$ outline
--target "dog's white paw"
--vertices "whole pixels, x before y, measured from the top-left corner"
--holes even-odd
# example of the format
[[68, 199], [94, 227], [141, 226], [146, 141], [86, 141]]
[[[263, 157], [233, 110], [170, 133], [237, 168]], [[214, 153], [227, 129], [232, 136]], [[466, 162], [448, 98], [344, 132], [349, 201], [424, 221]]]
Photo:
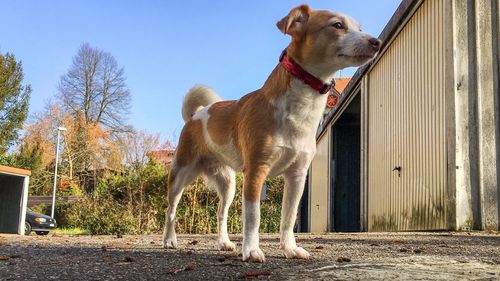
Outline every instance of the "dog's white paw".
[[246, 251], [248, 252], [243, 251], [243, 261], [248, 262], [256, 262], [261, 263], [265, 262], [265, 258], [264, 254], [261, 249], [257, 248], [258, 249], [253, 249]]
[[220, 241], [222, 242], [218, 242], [219, 250], [222, 251], [234, 251], [236, 248], [235, 244], [233, 242], [227, 241]]
[[307, 251], [300, 247], [296, 247], [294, 248], [284, 249], [285, 255], [287, 259], [310, 259], [311, 256]]
[[177, 243], [176, 239], [165, 239], [163, 243], [163, 248], [168, 249], [176, 249], [177, 247]]

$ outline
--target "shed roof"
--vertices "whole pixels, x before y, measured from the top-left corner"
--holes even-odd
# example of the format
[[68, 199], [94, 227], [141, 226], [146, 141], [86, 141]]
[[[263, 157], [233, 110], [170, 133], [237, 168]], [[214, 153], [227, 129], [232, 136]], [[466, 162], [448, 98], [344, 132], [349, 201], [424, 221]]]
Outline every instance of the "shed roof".
[[21, 176], [29, 176], [31, 175], [31, 171], [17, 168], [6, 166], [4, 166], [0, 165], [0, 174], [5, 174]]

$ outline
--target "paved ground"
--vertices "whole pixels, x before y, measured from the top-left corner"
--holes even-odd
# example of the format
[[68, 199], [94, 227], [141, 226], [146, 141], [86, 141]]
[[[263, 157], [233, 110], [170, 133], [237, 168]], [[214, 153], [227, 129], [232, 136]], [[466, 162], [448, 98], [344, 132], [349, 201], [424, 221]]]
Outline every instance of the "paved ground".
[[[10, 235], [0, 235], [0, 280], [228, 280], [248, 278], [276, 280], [479, 280], [500, 280], [500, 233], [378, 233], [374, 234], [359, 233], [355, 234], [297, 235], [298, 243], [314, 256], [311, 260], [288, 260], [283, 257], [278, 245], [278, 235], [261, 235], [262, 248], [267, 259], [265, 264], [243, 263], [238, 252], [220, 252], [215, 249], [215, 235], [180, 235], [178, 250], [162, 250], [160, 235], [142, 236], [125, 236], [121, 238], [110, 236], [69, 236], [25, 237]], [[241, 251], [241, 236], [232, 236], [238, 247]]]

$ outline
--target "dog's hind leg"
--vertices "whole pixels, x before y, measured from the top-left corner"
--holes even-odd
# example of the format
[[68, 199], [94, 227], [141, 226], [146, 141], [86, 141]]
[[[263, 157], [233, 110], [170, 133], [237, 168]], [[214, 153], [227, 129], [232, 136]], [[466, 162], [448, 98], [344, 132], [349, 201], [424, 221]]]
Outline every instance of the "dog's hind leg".
[[175, 228], [175, 218], [177, 206], [180, 200], [185, 187], [195, 179], [199, 174], [196, 163], [181, 167], [177, 167], [174, 159], [174, 165], [172, 169], [169, 177], [168, 190], [168, 207], [166, 213], [166, 218], [164, 231], [163, 238], [163, 248], [177, 248], [177, 242]]
[[228, 234], [227, 228], [228, 210], [234, 198], [235, 192], [235, 173], [233, 169], [228, 166], [218, 166], [206, 172], [206, 177], [215, 184], [219, 198], [219, 203], [217, 215], [218, 223], [218, 244], [219, 250], [226, 251], [235, 251], [235, 244], [230, 241]]

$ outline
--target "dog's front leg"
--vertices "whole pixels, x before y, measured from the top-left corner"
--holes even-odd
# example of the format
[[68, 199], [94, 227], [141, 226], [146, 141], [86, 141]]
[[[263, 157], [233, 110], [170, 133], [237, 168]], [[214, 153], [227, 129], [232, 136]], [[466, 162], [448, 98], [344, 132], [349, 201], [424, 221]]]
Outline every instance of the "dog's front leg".
[[269, 172], [269, 166], [265, 165], [260, 165], [262, 166], [251, 167], [244, 172], [243, 201], [243, 230], [244, 234], [243, 241], [243, 261], [263, 262], [265, 261], [265, 257], [259, 246], [260, 207], [260, 196], [262, 185]]
[[282, 203], [280, 231], [280, 245], [283, 250], [286, 257], [287, 258], [309, 259], [310, 255], [307, 251], [300, 247], [297, 247], [293, 231], [293, 227], [295, 223], [298, 207], [304, 188], [307, 171], [303, 168], [298, 170], [292, 169], [285, 173], [285, 185]]

